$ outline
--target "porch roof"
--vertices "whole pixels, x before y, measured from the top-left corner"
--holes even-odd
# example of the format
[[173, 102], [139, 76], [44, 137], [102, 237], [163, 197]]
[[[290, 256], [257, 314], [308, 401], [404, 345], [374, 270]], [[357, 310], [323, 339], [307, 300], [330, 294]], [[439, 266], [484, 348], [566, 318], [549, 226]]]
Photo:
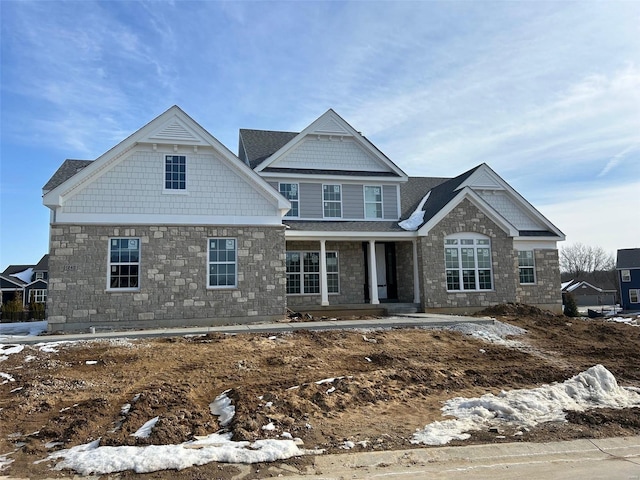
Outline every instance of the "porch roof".
[[288, 226], [290, 231], [328, 232], [369, 232], [373, 233], [378, 232], [383, 233], [396, 232], [400, 233], [405, 231], [398, 226], [397, 220], [387, 221], [294, 221], [286, 219], [282, 222]]

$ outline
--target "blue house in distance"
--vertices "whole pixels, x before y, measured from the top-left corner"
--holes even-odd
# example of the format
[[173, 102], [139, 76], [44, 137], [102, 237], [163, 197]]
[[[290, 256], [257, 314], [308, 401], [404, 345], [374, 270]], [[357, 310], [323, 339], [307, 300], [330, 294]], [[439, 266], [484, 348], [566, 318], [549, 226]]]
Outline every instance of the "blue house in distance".
[[632, 249], [621, 249], [617, 251], [617, 260], [616, 267], [620, 289], [621, 305], [624, 311], [640, 311], [640, 248]]

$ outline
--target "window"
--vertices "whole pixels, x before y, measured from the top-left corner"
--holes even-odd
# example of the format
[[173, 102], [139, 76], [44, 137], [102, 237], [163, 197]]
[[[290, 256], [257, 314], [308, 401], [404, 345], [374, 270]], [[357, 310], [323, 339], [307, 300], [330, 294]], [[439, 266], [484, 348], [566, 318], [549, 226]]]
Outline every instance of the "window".
[[284, 216], [291, 217], [299, 217], [299, 185], [296, 183], [279, 183], [279, 192], [286, 198], [290, 201], [291, 205], [291, 210]]
[[166, 155], [165, 160], [165, 190], [186, 190], [186, 157], [182, 155]]
[[[320, 252], [314, 251], [288, 251], [286, 254], [286, 262], [287, 294], [320, 294]], [[327, 280], [327, 285], [328, 293], [339, 293], [339, 280], [338, 257], [337, 252], [326, 252]]]
[[209, 265], [208, 286], [212, 288], [228, 288], [237, 286], [237, 268], [236, 239], [222, 238], [209, 239]]
[[640, 289], [630, 289], [629, 291], [629, 295], [630, 303], [639, 303], [640, 291]]
[[35, 275], [35, 280], [39, 280], [44, 279], [44, 272], [36, 272]]
[[47, 290], [45, 289], [32, 289], [31, 291], [30, 289], [29, 302], [32, 303], [46, 303], [47, 294]]
[[110, 242], [109, 274], [108, 283], [109, 289], [139, 289], [140, 248], [140, 240], [133, 238], [112, 238]]
[[518, 251], [518, 256], [519, 278], [520, 284], [535, 284], [535, 269], [534, 256], [533, 251]]
[[447, 291], [465, 291], [488, 290], [492, 289], [491, 258], [490, 239], [468, 234], [464, 236], [450, 236], [445, 239], [445, 264]]
[[342, 218], [341, 197], [341, 185], [323, 185], [323, 210], [325, 218]]
[[382, 191], [382, 186], [364, 186], [364, 193], [365, 218], [372, 218], [381, 219], [383, 216]]
[[622, 282], [630, 282], [631, 280], [630, 270], [621, 270], [621, 276]]

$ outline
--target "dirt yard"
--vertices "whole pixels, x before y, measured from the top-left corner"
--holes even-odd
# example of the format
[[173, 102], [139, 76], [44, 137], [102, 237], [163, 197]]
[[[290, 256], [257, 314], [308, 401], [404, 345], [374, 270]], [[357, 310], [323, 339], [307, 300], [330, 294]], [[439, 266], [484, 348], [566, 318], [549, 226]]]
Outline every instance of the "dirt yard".
[[[485, 313], [499, 320], [526, 329], [528, 333], [516, 338], [525, 345], [515, 348], [488, 343], [460, 333], [444, 330], [406, 329], [378, 331], [297, 332], [275, 336], [253, 334], [182, 337], [151, 340], [90, 341], [59, 345], [52, 349], [29, 345], [0, 363], [0, 370], [13, 379], [0, 376], [0, 456], [16, 450], [0, 475], [34, 478], [69, 476], [72, 472], [51, 471], [54, 461], [33, 462], [47, 458], [48, 453], [102, 438], [101, 445], [137, 445], [178, 443], [219, 430], [218, 418], [210, 413], [209, 404], [226, 389], [237, 411], [230, 425], [234, 440], [252, 440], [279, 436], [283, 431], [303, 440], [305, 448], [339, 453], [347, 440], [357, 444], [351, 451], [430, 447], [411, 445], [413, 431], [441, 418], [442, 401], [458, 396], [471, 397], [565, 380], [599, 363], [612, 372], [620, 385], [640, 387], [640, 328], [622, 324], [559, 317], [525, 307], [501, 306]], [[602, 409], [569, 414], [566, 423], [546, 423], [514, 437], [511, 432], [476, 431], [469, 440], [457, 444], [527, 441], [537, 442], [588, 437], [592, 438], [640, 434], [640, 408], [622, 410]], [[137, 475], [131, 472], [111, 475], [107, 478], [195, 479], [200, 478], [233, 478], [239, 471], [236, 465], [212, 463], [197, 467]], [[311, 455], [278, 462], [287, 467], [280, 472], [302, 471], [314, 461]], [[155, 416], [161, 417], [148, 439], [130, 436], [143, 424]], [[254, 463], [245, 478], [261, 478], [267, 466]], [[336, 376], [329, 396], [327, 384], [315, 382]], [[122, 414], [123, 405], [131, 404], [127, 414]], [[271, 423], [274, 430], [261, 428]]]

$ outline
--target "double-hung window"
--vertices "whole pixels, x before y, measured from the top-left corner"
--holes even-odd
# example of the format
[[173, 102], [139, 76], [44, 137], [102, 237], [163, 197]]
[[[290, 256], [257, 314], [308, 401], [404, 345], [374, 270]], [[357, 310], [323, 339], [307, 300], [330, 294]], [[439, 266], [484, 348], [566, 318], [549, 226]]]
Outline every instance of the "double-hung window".
[[32, 289], [31, 291], [30, 289], [29, 302], [32, 303], [46, 303], [47, 294], [47, 290], [45, 289]]
[[370, 219], [383, 219], [382, 186], [364, 186], [364, 196], [365, 218]]
[[450, 236], [445, 239], [445, 264], [447, 291], [469, 291], [488, 290], [492, 289], [491, 247], [489, 239], [472, 234]]
[[165, 155], [165, 190], [178, 191], [186, 191], [186, 156], [182, 155]]
[[518, 251], [518, 257], [519, 279], [520, 284], [535, 284], [535, 264], [534, 255], [533, 251]]
[[341, 184], [330, 184], [328, 185], [323, 185], [323, 213], [325, 218], [342, 218]]
[[237, 286], [237, 244], [236, 239], [232, 238], [209, 238], [208, 259], [209, 272], [208, 277], [208, 287], [213, 288], [232, 288]]
[[136, 238], [112, 238], [109, 242], [109, 263], [108, 288], [115, 290], [136, 290], [139, 288], [140, 264], [140, 239]]
[[639, 303], [640, 298], [640, 289], [630, 289], [629, 291], [629, 295], [630, 303]]
[[621, 270], [621, 278], [622, 282], [629, 282], [631, 281], [631, 277], [630, 270], [626, 269], [628, 270]]
[[295, 183], [279, 183], [279, 191], [283, 196], [289, 200], [291, 204], [291, 208], [285, 216], [290, 217], [299, 217], [299, 184]]
[[[287, 294], [320, 294], [320, 252], [316, 251], [288, 251], [286, 254], [286, 273], [287, 285], [286, 290]], [[328, 293], [339, 293], [339, 275], [338, 256], [337, 252], [326, 252], [327, 289]]]

